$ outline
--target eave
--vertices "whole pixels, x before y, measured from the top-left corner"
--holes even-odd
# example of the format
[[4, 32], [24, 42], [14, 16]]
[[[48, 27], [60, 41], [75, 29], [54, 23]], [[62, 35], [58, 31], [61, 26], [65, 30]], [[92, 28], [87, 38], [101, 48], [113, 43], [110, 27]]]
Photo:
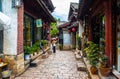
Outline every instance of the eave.
[[34, 0], [28, 1], [30, 0], [24, 0], [24, 5], [25, 13], [27, 13], [34, 16], [36, 18], [40, 18], [45, 21], [51, 22], [55, 22], [55, 21], [49, 10], [46, 5], [45, 5], [43, 1], [39, 0]]
[[78, 19], [79, 19], [83, 20], [85, 15], [86, 15], [92, 5], [94, 1], [95, 0], [79, 0], [79, 4], [78, 15]]
[[66, 27], [70, 26], [70, 22], [67, 22], [63, 24], [58, 26], [60, 28], [68, 28]]

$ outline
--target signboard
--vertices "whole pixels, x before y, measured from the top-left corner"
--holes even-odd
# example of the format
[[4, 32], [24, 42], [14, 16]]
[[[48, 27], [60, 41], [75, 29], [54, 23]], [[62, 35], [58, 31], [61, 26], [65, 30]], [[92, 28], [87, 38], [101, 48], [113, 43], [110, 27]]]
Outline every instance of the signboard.
[[42, 27], [42, 20], [41, 19], [37, 19], [36, 22], [36, 27]]

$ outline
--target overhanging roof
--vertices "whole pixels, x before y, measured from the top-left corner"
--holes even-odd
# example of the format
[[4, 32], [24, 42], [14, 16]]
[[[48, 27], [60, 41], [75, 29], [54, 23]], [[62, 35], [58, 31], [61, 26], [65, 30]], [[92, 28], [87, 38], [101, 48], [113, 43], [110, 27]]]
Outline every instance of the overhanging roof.
[[78, 18], [82, 20], [83, 20], [84, 17], [89, 10], [92, 5], [94, 1], [95, 0], [79, 0], [79, 5], [78, 14]]
[[43, 0], [47, 7], [52, 13], [55, 8], [51, 0]]
[[68, 20], [70, 20], [72, 16], [76, 15], [78, 11], [78, 3], [75, 3], [71, 2], [70, 5], [69, 13], [68, 18]]
[[58, 26], [60, 28], [67, 28], [70, 24], [70, 22], [67, 22]]
[[55, 22], [54, 18], [51, 14], [50, 10], [48, 9], [46, 5], [43, 1], [44, 0], [34, 0], [28, 1], [30, 0], [24, 0], [24, 4], [25, 12], [27, 11], [28, 14], [28, 12], [33, 14], [37, 16], [37, 18], [41, 18], [52, 22]]
[[76, 22], [74, 22], [71, 24], [72, 25], [67, 28], [78, 27], [79, 25], [79, 24], [76, 20]]

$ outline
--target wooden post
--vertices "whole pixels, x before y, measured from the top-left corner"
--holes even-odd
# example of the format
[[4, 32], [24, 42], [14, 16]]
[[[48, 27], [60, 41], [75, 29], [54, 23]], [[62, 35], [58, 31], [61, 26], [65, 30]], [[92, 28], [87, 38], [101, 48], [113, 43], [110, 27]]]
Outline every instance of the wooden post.
[[110, 66], [112, 66], [112, 57], [113, 49], [113, 45], [112, 40], [113, 42], [112, 35], [112, 29], [113, 31], [112, 26], [112, 1], [107, 1], [104, 3], [105, 9], [105, 15], [106, 19], [105, 22], [106, 20], [105, 27], [105, 42], [106, 40], [105, 45], [105, 52], [108, 57], [109, 57], [110, 61]]

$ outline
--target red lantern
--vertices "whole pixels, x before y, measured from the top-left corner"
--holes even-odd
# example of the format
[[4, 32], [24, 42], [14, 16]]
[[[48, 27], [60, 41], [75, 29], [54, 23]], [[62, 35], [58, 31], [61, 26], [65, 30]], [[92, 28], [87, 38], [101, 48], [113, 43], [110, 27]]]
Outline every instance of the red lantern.
[[71, 32], [69, 28], [68, 31], [69, 34]]
[[76, 31], [75, 27], [73, 27], [72, 30], [74, 33]]

